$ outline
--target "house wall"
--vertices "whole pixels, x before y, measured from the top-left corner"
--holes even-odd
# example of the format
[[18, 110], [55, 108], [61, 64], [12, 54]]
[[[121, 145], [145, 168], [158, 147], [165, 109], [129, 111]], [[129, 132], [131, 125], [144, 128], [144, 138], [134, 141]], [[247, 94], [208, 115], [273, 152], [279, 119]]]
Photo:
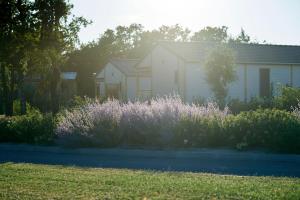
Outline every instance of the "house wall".
[[[178, 93], [185, 101], [190, 102], [202, 98], [209, 99], [213, 99], [213, 93], [205, 79], [205, 70], [203, 64], [194, 62], [186, 62], [182, 59], [163, 47], [158, 45], [136, 66], [140, 73], [137, 78], [131, 77], [124, 78], [126, 77], [116, 68], [110, 64], [106, 65], [104, 73], [105, 83], [121, 83], [122, 89], [122, 94], [124, 99], [135, 100], [136, 98], [145, 99], [149, 98], [151, 96], [162, 96], [170, 94]], [[248, 101], [253, 97], [259, 96], [260, 90], [260, 75], [259, 73], [261, 68], [270, 68], [270, 83], [273, 90], [273, 95], [279, 95], [278, 89], [283, 85], [291, 85], [295, 87], [300, 87], [300, 66], [263, 64], [236, 64], [237, 79], [229, 85], [228, 95], [228, 99], [238, 99], [242, 101], [246, 100]], [[149, 73], [142, 73], [148, 70]], [[114, 72], [114, 77], [110, 76]]]
[[293, 87], [300, 87], [300, 65], [296, 65], [292, 67], [293, 74], [292, 77]]
[[186, 93], [186, 99], [184, 99], [188, 102], [192, 102], [201, 98], [205, 98], [207, 99], [211, 98], [212, 94], [208, 85], [205, 79], [205, 71], [202, 63], [187, 63], [186, 66], [186, 90], [185, 95]]
[[[152, 52], [152, 95], [155, 96], [163, 96], [169, 94], [179, 93], [179, 83], [179, 62], [178, 58], [167, 50], [160, 46], [157, 46]], [[177, 76], [176, 80], [175, 76]]]
[[100, 82], [99, 88], [100, 90], [99, 92], [100, 96], [107, 96], [106, 91], [107, 93], [106, 89], [107, 85], [111, 84], [120, 85], [120, 91], [119, 98], [124, 100], [125, 99], [127, 98], [127, 94], [126, 77], [122, 72], [113, 65], [110, 63], [109, 63], [103, 68], [102, 72], [97, 75], [97, 78], [104, 78], [104, 82]]
[[137, 77], [127, 77], [127, 87], [126, 92], [127, 90], [127, 97], [126, 95], [127, 100], [134, 101], [137, 97]]
[[106, 82], [102, 81], [98, 83], [99, 85], [99, 89], [98, 93], [101, 97], [105, 97], [106, 96], [105, 87], [105, 83]]
[[260, 64], [250, 64], [252, 65], [247, 65], [247, 100], [249, 101], [251, 98], [259, 96], [260, 86], [259, 70], [262, 68], [266, 68], [270, 69], [270, 82], [272, 89], [273, 95], [279, 95], [280, 91], [280, 87], [283, 86], [290, 85], [292, 81], [291, 74], [291, 69], [290, 65], [280, 65]]
[[145, 100], [151, 98], [152, 94], [152, 82], [151, 77], [141, 76], [140, 75], [137, 81], [138, 87], [138, 98], [142, 100]]
[[[236, 69], [237, 74], [237, 78], [234, 82], [229, 85], [228, 95], [228, 99], [238, 99], [242, 101], [246, 100], [246, 98], [248, 102], [252, 97], [258, 97], [260, 94], [260, 85], [259, 70], [262, 68], [266, 68], [270, 69], [270, 83], [273, 90], [273, 95], [280, 95], [280, 87], [293, 84], [294, 87], [300, 87], [300, 66], [294, 66], [291, 73], [291, 65], [281, 65], [259, 64], [237, 64]], [[186, 63], [186, 101], [191, 102], [199, 98], [211, 99], [213, 97], [213, 93], [210, 88], [205, 79], [205, 74], [204, 67], [199, 63]]]

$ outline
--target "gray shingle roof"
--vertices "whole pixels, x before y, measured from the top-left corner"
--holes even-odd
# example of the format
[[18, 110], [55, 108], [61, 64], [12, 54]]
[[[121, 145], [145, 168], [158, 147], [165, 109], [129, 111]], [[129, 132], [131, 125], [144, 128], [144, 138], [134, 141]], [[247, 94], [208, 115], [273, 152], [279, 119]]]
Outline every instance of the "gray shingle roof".
[[111, 60], [110, 58], [110, 63], [111, 63], [116, 67], [122, 72], [126, 75], [136, 75], [137, 73], [135, 66], [139, 60], [135, 59], [116, 58], [112, 58]]
[[[227, 44], [227, 46], [233, 50], [237, 63], [259, 63], [282, 64], [300, 64], [300, 46], [278, 45], [251, 44]], [[160, 44], [185, 60], [191, 62], [202, 62], [205, 58], [208, 52], [216, 45], [215, 43], [201, 42], [160, 42]]]

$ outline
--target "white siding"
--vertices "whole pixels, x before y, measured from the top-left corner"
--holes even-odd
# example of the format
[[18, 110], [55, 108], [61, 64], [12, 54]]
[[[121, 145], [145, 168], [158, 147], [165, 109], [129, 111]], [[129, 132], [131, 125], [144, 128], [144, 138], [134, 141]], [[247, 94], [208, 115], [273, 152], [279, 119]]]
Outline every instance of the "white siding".
[[116, 85], [120, 84], [121, 88], [120, 95], [120, 99], [125, 99], [127, 94], [126, 91], [126, 78], [124, 74], [118, 69], [113, 65], [110, 63], [109, 62], [97, 76], [97, 78], [104, 78], [104, 82], [100, 82], [99, 84], [100, 96], [104, 97], [107, 96], [106, 91], [106, 86], [110, 84], [116, 84]]
[[210, 99], [213, 96], [208, 84], [207, 83], [205, 79], [205, 72], [203, 66], [199, 63], [187, 63], [186, 66], [186, 101], [188, 102], [192, 102], [200, 98]]
[[137, 96], [136, 91], [137, 93], [137, 78], [135, 77], [127, 77], [127, 100], [133, 101], [135, 100]]
[[[209, 100], [213, 99], [214, 95], [209, 85], [206, 80], [206, 73], [204, 67], [199, 63], [188, 63], [187, 65], [186, 80], [186, 96], [187, 94], [186, 101], [191, 102], [199, 98], [203, 98]], [[237, 78], [235, 81], [228, 86], [228, 99], [238, 99], [243, 101], [244, 99], [244, 66], [239, 64], [236, 68]]]
[[153, 91], [152, 91], [154, 96], [161, 96], [170, 94], [179, 93], [179, 83], [176, 83], [175, 80], [176, 73], [179, 74], [179, 60], [175, 55], [171, 53], [167, 50], [160, 46], [157, 46], [152, 52], [152, 87]]
[[270, 67], [270, 80], [273, 90], [273, 95], [279, 95], [280, 93], [280, 88], [283, 86], [290, 85], [291, 83], [291, 79], [290, 74], [291, 74], [290, 70], [290, 66], [286, 65], [287, 66], [284, 66], [275, 65]]
[[236, 74], [237, 76], [235, 81], [230, 84], [229, 83], [228, 90], [228, 99], [239, 99], [240, 101], [244, 101], [245, 99], [245, 66], [243, 65], [237, 65], [235, 71], [236, 69]]
[[151, 53], [149, 53], [137, 66], [137, 68], [151, 68], [151, 63], [152, 65], [151, 61], [152, 57], [151, 59]]
[[296, 87], [300, 87], [300, 66], [293, 66], [293, 86]]
[[259, 76], [259, 70], [261, 67], [262, 66], [252, 65], [247, 65], [247, 100], [249, 100], [253, 97], [259, 96], [259, 81], [260, 83]]
[[151, 85], [151, 77], [140, 77], [138, 78], [139, 90], [139, 98], [143, 100], [144, 99], [148, 99], [150, 98], [152, 94]]
[[119, 71], [116, 67], [109, 63], [104, 69], [104, 73], [105, 81], [106, 84], [118, 84], [122, 82], [124, 77], [124, 74]]
[[99, 93], [101, 97], [107, 96], [105, 94], [105, 83], [104, 82], [100, 82], [99, 85], [99, 91], [100, 89]]
[[273, 89], [273, 95], [279, 95], [281, 85], [282, 86], [291, 85], [291, 73], [290, 69], [291, 69], [290, 65], [262, 65], [257, 64], [255, 65], [247, 65], [247, 84], [248, 100], [250, 100], [252, 96], [253, 97], [257, 97], [259, 96], [260, 84], [260, 80], [259, 75], [260, 77], [259, 70], [262, 68], [266, 68], [270, 69], [270, 83]]
[[[247, 100], [249, 100], [253, 97], [259, 97], [260, 82], [259, 77], [260, 76], [259, 71], [262, 68], [270, 68], [270, 83], [273, 87], [273, 94], [278, 95], [279, 88], [282, 86], [288, 85], [291, 83], [291, 79], [290, 74], [291, 74], [289, 65], [266, 65], [252, 64], [246, 66], [247, 82]], [[209, 84], [205, 81], [205, 72], [203, 68], [200, 63], [186, 63], [186, 101], [191, 102], [195, 99], [199, 98], [212, 99], [213, 97], [213, 93], [210, 88]], [[245, 100], [245, 65], [238, 65], [236, 69], [237, 76], [237, 80], [230, 84], [228, 89], [228, 99], [238, 99], [242, 101]], [[295, 86], [300, 86], [300, 67], [298, 68], [294, 67], [293, 80]]]

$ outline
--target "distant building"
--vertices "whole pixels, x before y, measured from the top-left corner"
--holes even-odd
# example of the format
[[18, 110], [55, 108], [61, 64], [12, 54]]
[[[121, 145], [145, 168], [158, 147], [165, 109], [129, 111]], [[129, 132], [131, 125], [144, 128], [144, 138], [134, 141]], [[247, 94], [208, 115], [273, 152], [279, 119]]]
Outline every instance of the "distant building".
[[[114, 96], [123, 100], [141, 98], [146, 98], [176, 93], [180, 95], [182, 99], [188, 102], [192, 102], [199, 98], [212, 98], [213, 94], [205, 78], [204, 63], [208, 52], [216, 45], [212, 43], [194, 42], [160, 42], [144, 57], [139, 60], [117, 59], [113, 59], [109, 61], [102, 71], [96, 74], [99, 96]], [[283, 85], [295, 87], [300, 87], [300, 46], [276, 45], [250, 44], [227, 44], [227, 46], [233, 50], [236, 60], [236, 66], [237, 80], [229, 85], [228, 99], [238, 99], [242, 101], [248, 101], [253, 97], [266, 97], [272, 95], [277, 95], [278, 88]]]
[[138, 96], [137, 91], [137, 71], [135, 67], [138, 61], [134, 59], [123, 59], [117, 58], [115, 59], [111, 59], [104, 67], [101, 71], [96, 74], [97, 92], [98, 96], [106, 97], [110, 97], [117, 98], [123, 100], [134, 100]]

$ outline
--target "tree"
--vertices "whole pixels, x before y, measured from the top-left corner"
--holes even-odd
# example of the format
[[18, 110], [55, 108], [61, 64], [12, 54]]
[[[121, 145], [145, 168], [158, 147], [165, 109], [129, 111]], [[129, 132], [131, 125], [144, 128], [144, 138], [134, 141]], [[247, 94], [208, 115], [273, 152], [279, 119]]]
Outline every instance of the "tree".
[[170, 26], [166, 26], [164, 25], [158, 28], [151, 31], [143, 31], [141, 34], [140, 39], [134, 49], [132, 49], [130, 53], [131, 57], [141, 57], [145, 55], [153, 46], [155, 44], [160, 41], [165, 41], [163, 40], [170, 41], [181, 42], [185, 42], [189, 41], [189, 36], [191, 31], [189, 29], [181, 27], [180, 25], [176, 24], [177, 25]]
[[32, 2], [28, 0], [10, 0], [4, 1], [0, 0], [0, 47], [1, 81], [1, 85], [2, 89], [3, 99], [5, 106], [5, 115], [13, 115], [13, 101], [15, 97], [16, 92], [19, 91], [21, 85], [23, 80], [24, 74], [27, 70], [28, 52], [32, 46], [31, 45], [34, 40], [34, 25], [33, 14], [31, 11], [32, 6]]
[[242, 27], [240, 34], [235, 38], [230, 38], [229, 40], [229, 44], [230, 42], [237, 43], [250, 43], [251, 39], [250, 41], [250, 36], [246, 34], [243, 28]]
[[54, 113], [58, 111], [59, 107], [59, 94], [57, 90], [58, 85], [60, 77], [60, 69], [66, 59], [67, 52], [73, 51], [75, 44], [79, 41], [78, 36], [81, 26], [85, 26], [91, 23], [82, 17], [74, 17], [69, 20], [70, 11], [74, 6], [65, 0], [36, 0], [34, 3], [34, 7], [36, 12], [35, 16], [36, 16], [39, 33], [39, 47], [45, 56], [44, 62], [41, 70], [45, 73], [46, 91], [49, 91], [51, 102], [51, 109]]
[[210, 27], [208, 26], [197, 32], [195, 32], [191, 38], [192, 42], [193, 41], [210, 42], [223, 43], [228, 41], [228, 35], [227, 30], [228, 32], [228, 27], [224, 26], [220, 27]]
[[234, 64], [234, 58], [232, 50], [228, 48], [223, 45], [219, 45], [211, 51], [207, 57], [205, 62], [206, 80], [207, 82], [210, 86], [214, 94], [216, 100], [221, 107], [225, 105], [225, 100], [227, 96], [228, 90], [228, 85], [236, 79], [236, 74]]
[[[56, 90], [59, 77], [59, 69], [66, 58], [67, 53], [74, 49], [76, 42], [78, 42], [78, 33], [81, 26], [86, 26], [89, 22], [81, 17], [74, 17], [70, 19], [70, 12], [72, 5], [66, 0], [0, 0], [0, 62], [1, 68], [0, 73], [2, 99], [5, 105], [5, 111], [6, 115], [13, 115], [13, 100], [20, 97], [23, 107], [23, 109], [26, 104], [24, 100], [23, 81], [26, 76], [33, 72], [41, 74], [45, 83], [41, 84], [47, 86], [42, 90], [46, 93], [50, 93], [53, 105], [52, 110], [57, 110], [56, 96], [57, 96]], [[25, 112], [26, 108], [21, 110]]]

